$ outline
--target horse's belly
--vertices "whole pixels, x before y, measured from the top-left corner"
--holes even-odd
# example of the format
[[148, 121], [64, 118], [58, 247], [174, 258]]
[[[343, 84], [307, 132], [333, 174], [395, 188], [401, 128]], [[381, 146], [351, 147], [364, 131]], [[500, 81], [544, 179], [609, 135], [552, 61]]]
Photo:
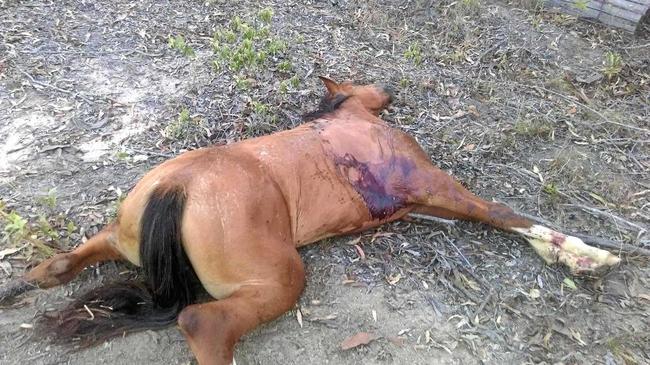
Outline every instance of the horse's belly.
[[310, 199], [302, 200], [296, 210], [294, 239], [297, 246], [301, 246], [329, 237], [342, 234], [353, 231], [363, 225], [370, 217], [367, 210], [359, 198], [352, 195], [347, 189], [342, 188], [332, 192], [322, 191], [328, 189], [322, 189], [312, 195]]

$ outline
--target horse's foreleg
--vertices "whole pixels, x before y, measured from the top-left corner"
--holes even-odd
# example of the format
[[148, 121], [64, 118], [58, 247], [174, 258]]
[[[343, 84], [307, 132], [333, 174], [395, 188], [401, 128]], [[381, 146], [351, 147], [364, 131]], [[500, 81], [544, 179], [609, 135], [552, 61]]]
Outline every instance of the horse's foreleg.
[[109, 226], [72, 251], [67, 253], [61, 253], [45, 260], [31, 270], [22, 278], [11, 281], [0, 288], [0, 302], [4, 300], [9, 299], [34, 288], [48, 288], [66, 283], [71, 280], [86, 267], [95, 263], [105, 261], [118, 259], [121, 257], [111, 242], [113, 239], [113, 226]]
[[536, 224], [528, 219], [517, 214], [511, 209], [503, 205], [478, 198], [444, 172], [432, 167], [424, 171], [419, 171], [412, 187], [412, 198], [416, 206], [413, 212], [451, 219], [459, 219], [483, 222], [504, 230], [521, 234], [527, 239], [538, 254], [549, 264], [559, 262], [568, 266], [573, 273], [592, 273], [617, 264], [621, 260], [607, 251], [586, 245], [583, 241], [576, 237], [566, 235]]
[[[305, 275], [301, 259], [296, 251], [291, 252], [287, 257], [286, 264], [276, 266], [274, 269], [277, 275], [271, 275], [265, 280], [252, 279], [227, 298], [216, 301], [188, 306], [179, 314], [178, 323], [200, 365], [221, 365], [230, 364], [233, 360], [234, 347], [240, 337], [261, 324], [272, 320], [280, 316], [294, 306], [304, 286]], [[264, 266], [266, 262], [260, 261], [258, 266]]]

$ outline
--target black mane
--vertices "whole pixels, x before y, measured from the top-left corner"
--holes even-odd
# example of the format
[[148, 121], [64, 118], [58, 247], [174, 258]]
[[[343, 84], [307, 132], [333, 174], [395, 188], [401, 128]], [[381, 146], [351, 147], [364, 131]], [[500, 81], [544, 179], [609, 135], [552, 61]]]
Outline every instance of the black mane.
[[349, 95], [337, 94], [333, 96], [326, 95], [322, 98], [317, 109], [311, 112], [307, 113], [303, 115], [303, 120], [307, 122], [315, 120], [335, 111], [351, 96]]

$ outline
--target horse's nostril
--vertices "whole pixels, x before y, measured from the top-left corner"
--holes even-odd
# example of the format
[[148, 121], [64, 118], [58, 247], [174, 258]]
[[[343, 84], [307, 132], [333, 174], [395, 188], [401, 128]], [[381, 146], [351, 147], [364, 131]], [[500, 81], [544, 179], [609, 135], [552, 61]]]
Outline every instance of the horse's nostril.
[[393, 87], [389, 85], [381, 85], [381, 87], [385, 93], [389, 96], [389, 102], [392, 102], [394, 99], [395, 91]]

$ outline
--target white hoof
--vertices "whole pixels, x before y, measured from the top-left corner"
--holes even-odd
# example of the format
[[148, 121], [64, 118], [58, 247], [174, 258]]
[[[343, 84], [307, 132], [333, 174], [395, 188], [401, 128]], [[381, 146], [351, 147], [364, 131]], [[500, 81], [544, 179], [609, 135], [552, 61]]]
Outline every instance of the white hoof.
[[513, 228], [513, 230], [524, 235], [538, 254], [549, 264], [558, 262], [567, 266], [575, 274], [585, 274], [598, 272], [615, 265], [620, 262], [620, 258], [605, 250], [590, 246], [586, 244], [579, 238], [565, 235], [540, 225], [534, 225], [529, 228]]

